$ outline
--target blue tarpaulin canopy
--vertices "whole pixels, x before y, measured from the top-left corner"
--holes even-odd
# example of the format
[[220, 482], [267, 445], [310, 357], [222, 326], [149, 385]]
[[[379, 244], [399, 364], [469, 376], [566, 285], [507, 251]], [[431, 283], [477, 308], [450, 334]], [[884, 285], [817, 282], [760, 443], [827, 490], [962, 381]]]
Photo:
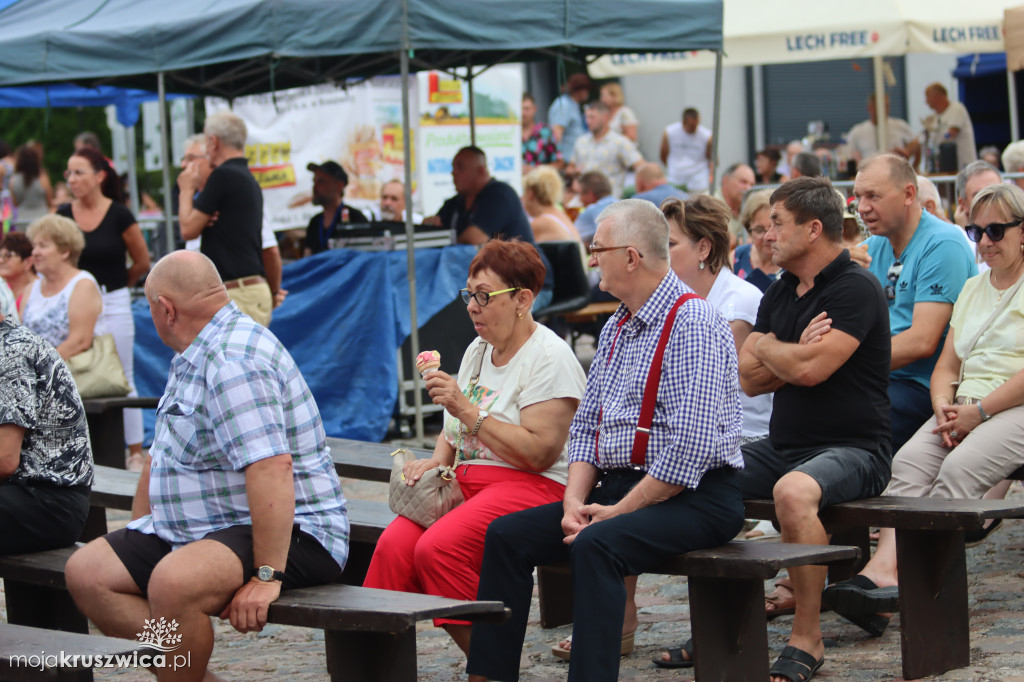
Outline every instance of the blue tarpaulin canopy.
[[[410, 307], [405, 256], [404, 252], [366, 253], [349, 250], [330, 250], [285, 266], [282, 286], [290, 292], [285, 305], [275, 311], [269, 328], [290, 351], [318, 404], [327, 435], [377, 441], [384, 437], [398, 396], [398, 373], [394, 354], [411, 331]], [[465, 282], [470, 262], [477, 251], [474, 246], [460, 245], [437, 249], [420, 249], [416, 253], [418, 319], [427, 320], [449, 304]], [[162, 395], [173, 353], [157, 336], [146, 300], [141, 298], [132, 305], [135, 324], [135, 379], [140, 395]], [[147, 417], [147, 441], [152, 438], [152, 415]]]
[[155, 92], [109, 86], [84, 87], [70, 84], [44, 85], [0, 88], [0, 108], [29, 108], [99, 106], [115, 105], [118, 122], [123, 126], [129, 128], [137, 124], [140, 115], [139, 105], [144, 102], [157, 100], [158, 96]]

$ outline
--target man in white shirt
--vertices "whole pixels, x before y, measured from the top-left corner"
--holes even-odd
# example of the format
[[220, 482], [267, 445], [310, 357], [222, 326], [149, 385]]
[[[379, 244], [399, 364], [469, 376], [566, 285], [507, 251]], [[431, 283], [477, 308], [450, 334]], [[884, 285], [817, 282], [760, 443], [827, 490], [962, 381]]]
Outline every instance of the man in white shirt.
[[[876, 125], [877, 119], [876, 96], [872, 93], [868, 98], [869, 119], [853, 126], [847, 135], [847, 142], [851, 156], [859, 164], [864, 159], [878, 152]], [[889, 116], [890, 105], [889, 96], [885, 97], [885, 106], [887, 118], [887, 141], [886, 150], [910, 159], [919, 149], [914, 132], [906, 121]]]
[[572, 152], [571, 166], [582, 173], [599, 169], [612, 183], [612, 194], [617, 197], [621, 197], [627, 172], [631, 170], [638, 170], [645, 161], [632, 141], [620, 134], [611, 131], [610, 126], [611, 112], [603, 102], [594, 102], [587, 105], [585, 109], [586, 124], [590, 131], [577, 139]]
[[926, 119], [925, 123], [929, 136], [929, 143], [936, 147], [943, 142], [954, 141], [957, 146], [957, 169], [962, 168], [978, 158], [972, 122], [966, 109], [962, 103], [950, 101], [945, 87], [940, 83], [933, 83], [926, 88], [925, 94], [926, 104], [937, 113]]
[[700, 125], [699, 112], [693, 108], [688, 108], [683, 111], [682, 120], [666, 127], [661, 138], [660, 159], [666, 167], [668, 181], [677, 185], [685, 185], [686, 191], [690, 193], [707, 191], [710, 185], [711, 131]]

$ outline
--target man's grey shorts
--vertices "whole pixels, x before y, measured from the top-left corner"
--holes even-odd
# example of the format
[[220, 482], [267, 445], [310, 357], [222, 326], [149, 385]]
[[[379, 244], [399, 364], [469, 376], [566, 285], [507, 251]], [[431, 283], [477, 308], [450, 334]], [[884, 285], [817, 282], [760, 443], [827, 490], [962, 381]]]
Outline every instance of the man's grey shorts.
[[798, 471], [808, 475], [818, 483], [822, 491], [820, 507], [880, 495], [888, 484], [891, 474], [891, 454], [844, 446], [807, 450], [777, 450], [772, 447], [769, 437], [741, 446], [745, 467], [738, 475], [737, 482], [745, 499], [773, 499], [773, 487], [782, 476], [792, 471]]

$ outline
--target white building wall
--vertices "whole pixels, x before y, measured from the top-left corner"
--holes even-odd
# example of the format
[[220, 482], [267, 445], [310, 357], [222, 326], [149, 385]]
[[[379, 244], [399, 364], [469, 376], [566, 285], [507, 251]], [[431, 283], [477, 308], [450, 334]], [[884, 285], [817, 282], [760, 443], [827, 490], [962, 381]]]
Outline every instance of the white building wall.
[[[683, 108], [694, 107], [700, 112], [702, 125], [712, 130], [714, 107], [714, 69], [693, 71], [683, 71], [671, 74], [651, 74], [627, 76], [621, 79], [627, 105], [635, 111], [639, 120], [639, 146], [646, 160], [658, 161], [659, 144], [662, 132], [667, 125], [680, 119]], [[747, 133], [745, 84], [743, 67], [723, 68], [722, 116], [720, 125], [719, 156], [722, 169], [738, 161], [746, 161], [748, 146]]]

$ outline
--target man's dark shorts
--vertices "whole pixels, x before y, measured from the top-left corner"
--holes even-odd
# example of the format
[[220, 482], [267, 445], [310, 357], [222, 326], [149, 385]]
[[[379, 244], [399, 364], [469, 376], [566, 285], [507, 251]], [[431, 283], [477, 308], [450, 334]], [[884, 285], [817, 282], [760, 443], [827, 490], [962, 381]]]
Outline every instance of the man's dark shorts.
[[839, 446], [830, 448], [793, 451], [778, 451], [773, 448], [768, 438], [742, 445], [745, 468], [738, 473], [738, 482], [744, 499], [773, 499], [773, 487], [782, 476], [792, 471], [799, 471], [812, 477], [819, 485], [822, 491], [820, 507], [880, 495], [887, 486], [891, 476], [891, 454], [887, 452], [874, 452], [854, 447]]
[[[282, 590], [332, 583], [341, 572], [339, 565], [321, 544], [312, 536], [302, 531], [297, 524], [293, 528]], [[155, 566], [172, 550], [172, 546], [155, 535], [125, 528], [109, 533], [104, 537], [124, 565], [144, 596], [148, 596], [148, 583]], [[252, 526], [238, 525], [209, 533], [202, 539], [217, 541], [229, 548], [240, 559], [243, 569], [242, 585], [255, 575], [252, 535]]]

